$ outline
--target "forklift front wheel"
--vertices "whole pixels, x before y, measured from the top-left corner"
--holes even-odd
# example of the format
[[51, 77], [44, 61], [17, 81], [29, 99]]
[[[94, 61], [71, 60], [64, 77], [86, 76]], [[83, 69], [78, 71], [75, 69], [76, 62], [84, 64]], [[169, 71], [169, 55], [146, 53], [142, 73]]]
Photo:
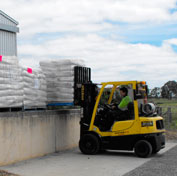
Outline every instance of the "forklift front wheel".
[[144, 140], [140, 140], [135, 144], [134, 151], [135, 149], [135, 154], [139, 157], [145, 158], [149, 157], [152, 153], [152, 146], [148, 141]]
[[91, 134], [86, 134], [82, 137], [81, 138], [79, 142], [79, 147], [82, 153], [87, 154], [93, 155], [99, 152], [100, 148], [100, 144], [99, 140], [95, 135]]

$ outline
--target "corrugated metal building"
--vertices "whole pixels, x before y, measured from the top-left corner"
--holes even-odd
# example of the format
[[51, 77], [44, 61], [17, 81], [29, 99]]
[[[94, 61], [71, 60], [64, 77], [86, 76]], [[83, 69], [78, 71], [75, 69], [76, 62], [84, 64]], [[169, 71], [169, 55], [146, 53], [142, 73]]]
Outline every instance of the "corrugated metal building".
[[19, 23], [0, 10], [0, 55], [12, 56], [17, 55], [17, 32], [19, 32], [19, 28], [17, 27]]

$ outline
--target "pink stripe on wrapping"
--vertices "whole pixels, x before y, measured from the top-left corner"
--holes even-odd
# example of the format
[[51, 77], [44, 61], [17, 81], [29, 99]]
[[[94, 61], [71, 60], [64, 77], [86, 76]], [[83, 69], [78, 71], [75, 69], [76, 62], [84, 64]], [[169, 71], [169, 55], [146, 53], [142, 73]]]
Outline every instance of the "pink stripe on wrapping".
[[31, 74], [32, 74], [32, 68], [27, 68], [27, 72]]
[[0, 55], [0, 62], [2, 62], [2, 55]]

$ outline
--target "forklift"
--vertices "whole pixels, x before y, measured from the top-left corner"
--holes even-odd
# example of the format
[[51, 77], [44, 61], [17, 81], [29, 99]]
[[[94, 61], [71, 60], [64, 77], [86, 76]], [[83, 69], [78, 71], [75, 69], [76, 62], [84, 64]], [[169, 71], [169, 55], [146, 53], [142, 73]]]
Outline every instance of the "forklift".
[[[152, 103], [148, 103], [147, 100], [148, 88], [145, 81], [129, 81], [109, 82], [105, 82], [100, 84], [96, 84], [92, 83], [91, 78], [91, 69], [84, 67], [75, 67], [75, 90], [74, 101], [75, 105], [81, 106], [83, 111], [81, 116], [80, 125], [80, 133], [79, 148], [83, 154], [93, 155], [105, 150], [121, 150], [134, 151], [137, 156], [140, 157], [145, 158], [157, 153], [163, 148], [165, 147], [165, 135], [164, 122], [163, 118], [158, 115], [155, 105]], [[119, 115], [117, 115], [116, 110], [113, 110], [112, 105], [117, 107], [120, 102], [119, 91], [121, 87], [126, 87], [128, 90], [128, 96], [130, 96], [132, 100], [128, 105], [123, 118], [115, 117]], [[110, 119], [114, 116], [114, 120], [110, 123]]]

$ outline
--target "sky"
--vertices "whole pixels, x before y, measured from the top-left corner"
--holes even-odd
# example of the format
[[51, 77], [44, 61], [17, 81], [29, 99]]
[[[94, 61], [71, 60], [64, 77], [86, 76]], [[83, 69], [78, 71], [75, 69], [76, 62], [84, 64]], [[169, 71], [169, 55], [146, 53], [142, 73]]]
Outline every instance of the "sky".
[[19, 22], [20, 33], [18, 35], [18, 56], [21, 64], [30, 67], [34, 68], [38, 67], [41, 60], [62, 59], [84, 59], [86, 67], [92, 67], [92, 80], [97, 83], [109, 81], [142, 80], [147, 81], [150, 88], [163, 86], [163, 84], [170, 80], [177, 80], [177, 0], [49, 0], [1, 0], [0, 10], [1, 10]]

